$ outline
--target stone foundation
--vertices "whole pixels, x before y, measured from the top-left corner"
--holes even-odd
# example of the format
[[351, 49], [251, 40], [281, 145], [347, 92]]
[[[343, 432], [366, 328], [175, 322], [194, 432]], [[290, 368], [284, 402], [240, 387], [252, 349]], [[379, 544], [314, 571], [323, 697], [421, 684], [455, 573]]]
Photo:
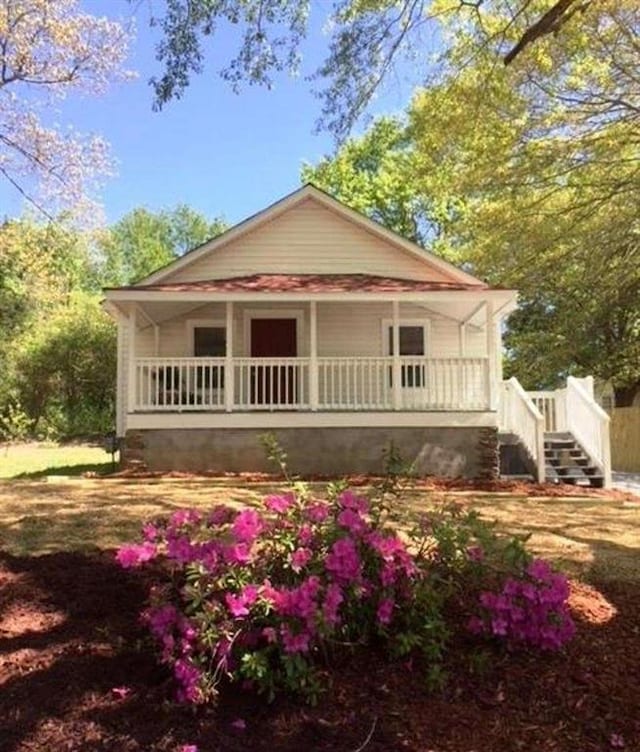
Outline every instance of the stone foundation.
[[[499, 462], [497, 429], [484, 427], [372, 428], [350, 428], [321, 427], [276, 429], [272, 432], [288, 455], [287, 462], [291, 472], [304, 476], [320, 475], [329, 476], [364, 473], [379, 474], [384, 471], [384, 453], [392, 443], [405, 462], [413, 463], [416, 474], [423, 475], [491, 479], [498, 476]], [[268, 462], [260, 439], [266, 432], [261, 429], [149, 429], [128, 431], [123, 445], [121, 460], [124, 467], [166, 471], [174, 470], [200, 472], [272, 472], [276, 469]]]

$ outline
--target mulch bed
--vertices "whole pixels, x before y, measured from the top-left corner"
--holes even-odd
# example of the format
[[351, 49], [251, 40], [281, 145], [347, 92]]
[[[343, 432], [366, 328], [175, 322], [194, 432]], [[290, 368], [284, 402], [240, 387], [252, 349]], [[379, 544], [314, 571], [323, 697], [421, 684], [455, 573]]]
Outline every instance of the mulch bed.
[[375, 650], [349, 658], [336, 673], [334, 684], [314, 708], [288, 698], [269, 704], [247, 691], [226, 691], [216, 707], [195, 709], [173, 705], [168, 675], [156, 665], [137, 620], [147, 587], [143, 574], [122, 572], [109, 552], [92, 554], [62, 553], [24, 559], [0, 554], [0, 749], [4, 752], [93, 750], [178, 752], [184, 744], [198, 745], [199, 752], [228, 752], [244, 750], [343, 752], [594, 752], [615, 749], [640, 750], [640, 587], [635, 583], [573, 584], [572, 605], [579, 624], [577, 637], [563, 654], [547, 656], [521, 654], [510, 656], [494, 654], [483, 672], [472, 672], [463, 645], [455, 654], [446, 690], [429, 694], [424, 688], [419, 667], [410, 662], [394, 666]]
[[[582, 485], [555, 483], [537, 483], [518, 480], [495, 479], [489, 480], [426, 476], [407, 478], [406, 482], [413, 489], [437, 492], [478, 492], [510, 494], [529, 497], [549, 497], [553, 498], [568, 497], [591, 497], [619, 501], [638, 502], [638, 496], [630, 492], [613, 489], [603, 489]], [[279, 484], [287, 482], [283, 475], [277, 474], [254, 472], [224, 472], [148, 471], [137, 469], [125, 469], [103, 476], [92, 472], [85, 473], [84, 477], [97, 478], [135, 480], [165, 479], [184, 480], [213, 479], [232, 483], [251, 484]], [[384, 481], [384, 476], [364, 474], [344, 475], [344, 480], [352, 487], [370, 486]], [[304, 476], [303, 480], [311, 482], [327, 482], [335, 480], [335, 476]]]

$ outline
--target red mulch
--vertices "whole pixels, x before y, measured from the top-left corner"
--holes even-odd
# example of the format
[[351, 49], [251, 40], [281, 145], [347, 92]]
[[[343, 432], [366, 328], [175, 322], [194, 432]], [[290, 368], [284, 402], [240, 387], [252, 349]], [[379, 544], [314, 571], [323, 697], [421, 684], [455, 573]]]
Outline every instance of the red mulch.
[[[506, 493], [529, 497], [595, 497], [609, 500], [638, 502], [638, 496], [629, 492], [612, 489], [602, 489], [582, 485], [546, 483], [542, 484], [530, 482], [498, 479], [494, 480], [476, 480], [472, 479], [427, 476], [412, 478], [407, 482], [414, 489], [438, 492], [460, 491], [473, 492]], [[209, 478], [245, 484], [260, 483], [284, 483], [285, 479], [283, 475], [255, 472], [224, 472], [148, 471], [135, 468], [122, 470], [111, 474], [98, 476], [94, 473], [85, 473], [86, 477], [96, 477], [130, 479], [176, 479], [193, 480]], [[352, 487], [370, 486], [384, 480], [383, 476], [359, 474], [344, 476], [344, 480]], [[335, 476], [305, 476], [304, 480], [312, 482], [326, 482], [335, 480]]]
[[[177, 706], [171, 702], [171, 684], [164, 670], [157, 667], [136, 620], [147, 590], [144, 576], [117, 568], [111, 554], [62, 553], [23, 559], [0, 554], [0, 749], [4, 752], [51, 752], [59, 750], [92, 750], [177, 752], [184, 744], [196, 744], [200, 752], [230, 752], [239, 750], [374, 752], [604, 752], [623, 742], [626, 750], [640, 750], [640, 586], [634, 583], [609, 583], [596, 587], [575, 583], [571, 599], [579, 622], [577, 637], [563, 654], [547, 656], [534, 655], [494, 656], [484, 673], [471, 674], [463, 644], [455, 653], [450, 679], [444, 692], [426, 693], [417, 666], [391, 664], [376, 651], [350, 658], [341, 665], [332, 688], [313, 709], [288, 698], [269, 704], [248, 692], [225, 692], [217, 707], [195, 709]], [[232, 723], [239, 718], [246, 722], [246, 731], [237, 730]]]

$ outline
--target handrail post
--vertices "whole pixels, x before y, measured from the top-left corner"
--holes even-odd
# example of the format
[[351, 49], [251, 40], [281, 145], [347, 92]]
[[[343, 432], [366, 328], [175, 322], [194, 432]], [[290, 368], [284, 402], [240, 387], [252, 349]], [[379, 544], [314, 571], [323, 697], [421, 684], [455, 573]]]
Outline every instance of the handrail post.
[[544, 483], [546, 474], [546, 462], [544, 444], [544, 438], [545, 420], [542, 415], [536, 418], [536, 441], [537, 455], [536, 459], [537, 473], [537, 483]]
[[601, 428], [601, 434], [603, 446], [603, 471], [604, 473], [603, 484], [605, 488], [610, 488], [612, 483], [611, 451], [610, 446], [610, 417], [606, 415], [606, 419], [602, 419]]

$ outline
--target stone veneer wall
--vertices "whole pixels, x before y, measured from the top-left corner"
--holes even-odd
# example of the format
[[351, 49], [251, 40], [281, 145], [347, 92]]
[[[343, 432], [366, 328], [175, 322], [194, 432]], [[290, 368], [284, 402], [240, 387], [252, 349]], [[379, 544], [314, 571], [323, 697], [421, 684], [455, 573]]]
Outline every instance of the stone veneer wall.
[[[405, 461], [414, 463], [415, 471], [422, 475], [474, 478], [486, 480], [497, 478], [499, 471], [498, 429], [473, 427], [385, 428], [336, 428], [320, 427], [276, 429], [272, 432], [288, 455], [288, 464], [292, 472], [305, 476], [317, 475], [334, 476], [359, 473], [381, 473], [383, 469], [383, 453], [393, 443]], [[267, 460], [260, 439], [267, 432], [261, 429], [148, 429], [127, 431], [120, 458], [123, 466], [131, 469], [227, 472], [269, 472], [274, 470]]]

